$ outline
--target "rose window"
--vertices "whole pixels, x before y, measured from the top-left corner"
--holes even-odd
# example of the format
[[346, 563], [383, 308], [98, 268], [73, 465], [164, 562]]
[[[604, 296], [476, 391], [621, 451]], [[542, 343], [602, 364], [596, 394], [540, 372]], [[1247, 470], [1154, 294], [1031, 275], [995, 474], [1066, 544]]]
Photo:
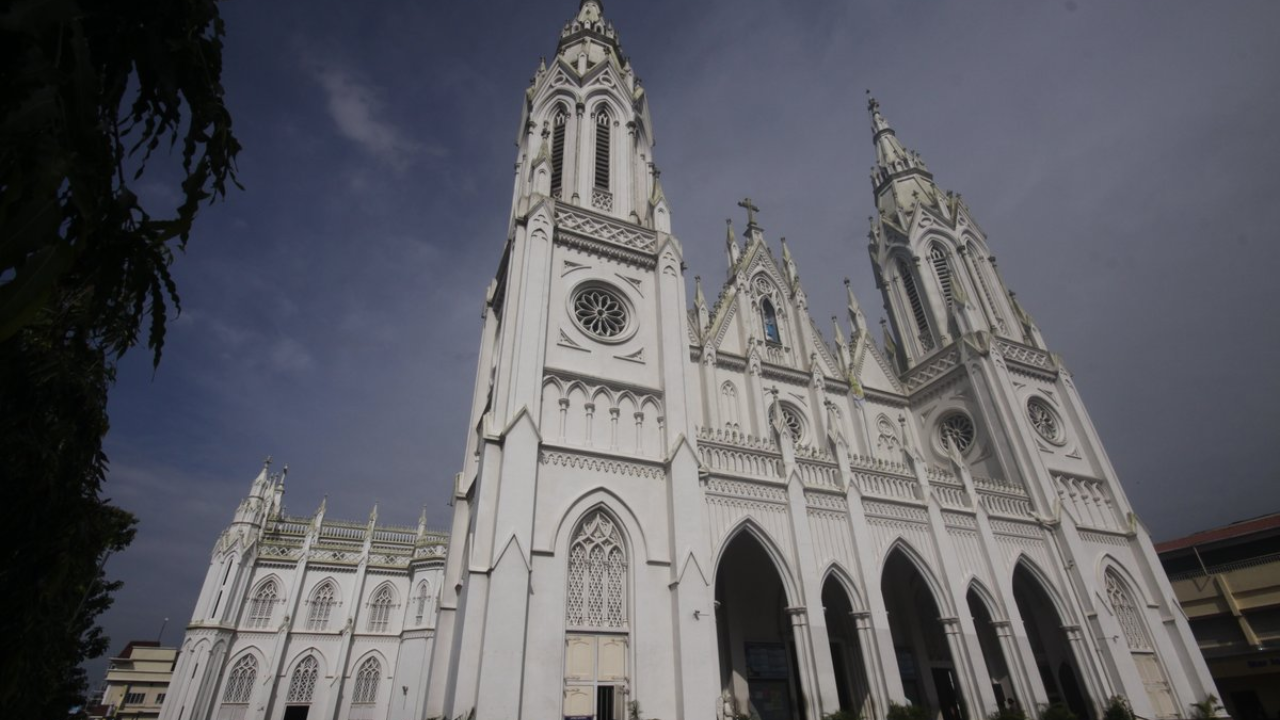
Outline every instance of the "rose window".
[[795, 440], [800, 440], [803, 436], [804, 426], [802, 418], [797, 410], [787, 405], [781, 405], [780, 409], [782, 421], [788, 430], [791, 436]]
[[965, 452], [971, 447], [974, 441], [976, 432], [972, 421], [966, 414], [955, 412], [944, 417], [939, 424], [939, 434], [944, 447], [953, 447], [959, 452]]
[[1046, 403], [1033, 397], [1028, 403], [1027, 410], [1029, 418], [1033, 427], [1040, 436], [1051, 442], [1058, 443], [1062, 438], [1062, 432], [1059, 420], [1056, 414]]
[[578, 292], [573, 301], [574, 316], [579, 325], [589, 333], [601, 338], [614, 338], [622, 334], [626, 328], [628, 320], [627, 308], [621, 298], [611, 291], [597, 287], [589, 287]]

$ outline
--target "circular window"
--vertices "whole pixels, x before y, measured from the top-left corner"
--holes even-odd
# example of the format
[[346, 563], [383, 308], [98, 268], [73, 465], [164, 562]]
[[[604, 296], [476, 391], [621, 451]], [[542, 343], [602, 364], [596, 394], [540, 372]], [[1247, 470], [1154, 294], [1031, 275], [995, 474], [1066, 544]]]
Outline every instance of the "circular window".
[[572, 312], [575, 320], [583, 330], [599, 339], [614, 341], [620, 340], [629, 327], [630, 315], [627, 304], [617, 292], [600, 286], [591, 285], [577, 291], [572, 300]]
[[1028, 416], [1033, 427], [1041, 437], [1056, 444], [1060, 444], [1062, 440], [1062, 427], [1056, 412], [1045, 402], [1038, 398], [1033, 398], [1028, 401], [1027, 408]]
[[969, 416], [961, 412], [953, 412], [943, 417], [939, 424], [939, 435], [944, 447], [954, 447], [957, 451], [962, 453], [968, 450], [973, 444], [976, 433], [974, 425]]
[[798, 441], [802, 439], [804, 435], [804, 422], [801, 413], [795, 408], [787, 404], [780, 404], [780, 409], [782, 420], [794, 441]]

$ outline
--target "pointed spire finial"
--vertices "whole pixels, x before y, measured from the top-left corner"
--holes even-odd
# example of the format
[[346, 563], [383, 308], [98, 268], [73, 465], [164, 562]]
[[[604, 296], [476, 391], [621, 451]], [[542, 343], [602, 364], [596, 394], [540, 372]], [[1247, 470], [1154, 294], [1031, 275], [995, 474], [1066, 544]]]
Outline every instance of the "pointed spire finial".
[[726, 218], [726, 249], [728, 257], [729, 273], [732, 276], [737, 266], [740, 255], [740, 249], [734, 231], [731, 218]]
[[270, 454], [265, 458], [263, 466], [264, 470], [269, 468], [274, 460]]

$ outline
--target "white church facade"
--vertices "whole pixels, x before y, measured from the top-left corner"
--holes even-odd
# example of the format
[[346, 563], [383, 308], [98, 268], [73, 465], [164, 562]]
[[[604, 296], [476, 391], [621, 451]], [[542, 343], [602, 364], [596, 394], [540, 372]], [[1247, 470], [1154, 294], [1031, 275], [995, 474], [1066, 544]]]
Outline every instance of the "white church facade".
[[480, 720], [622, 718], [816, 720], [839, 710], [882, 719], [891, 703], [924, 705], [938, 720], [976, 720], [1013, 703], [1033, 716], [1052, 702], [1095, 720], [1110, 697], [1124, 695], [1144, 718], [1183, 717], [1215, 688], [1145, 531], [1136, 518], [1068, 372], [1006, 286], [982, 232], [959, 196], [940, 190], [920, 156], [904, 147], [872, 98], [868, 105], [875, 157], [870, 255], [889, 320], [877, 334], [849, 289], [847, 318], [826, 339], [811, 318], [798, 269], [784, 242], [774, 256], [748, 199], [745, 233], [726, 232], [726, 281], [710, 303], [699, 281], [688, 299], [683, 258], [654, 160], [649, 101], [597, 0], [585, 0], [561, 34], [555, 59], [540, 67], [524, 99], [513, 207], [496, 277], [488, 289], [468, 442], [452, 492], [454, 518], [450, 534], [349, 523], [281, 515], [282, 478], [264, 470], [217, 545], [163, 712], [163, 720], [416, 720], [473, 715]]

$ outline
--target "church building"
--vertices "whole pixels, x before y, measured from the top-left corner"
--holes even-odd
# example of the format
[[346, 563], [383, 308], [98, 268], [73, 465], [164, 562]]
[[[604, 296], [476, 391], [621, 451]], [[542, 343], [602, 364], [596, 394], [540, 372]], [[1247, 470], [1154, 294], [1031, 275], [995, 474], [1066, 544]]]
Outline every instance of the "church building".
[[850, 287], [847, 317], [824, 335], [812, 318], [797, 265], [784, 242], [776, 255], [749, 199], [741, 236], [730, 224], [724, 239], [726, 279], [710, 300], [699, 280], [687, 297], [684, 257], [655, 163], [650, 101], [598, 0], [584, 0], [561, 32], [554, 59], [540, 66], [522, 101], [516, 179], [507, 237], [492, 247], [498, 270], [487, 291], [467, 446], [451, 491], [454, 515], [448, 538], [419, 529], [363, 524], [282, 515], [283, 476], [264, 469], [217, 544], [161, 717], [165, 720], [421, 720], [428, 718], [520, 719], [817, 720], [842, 709], [868, 720], [883, 719], [892, 703], [923, 705], [936, 720], [978, 720], [1005, 706], [1036, 715], [1059, 702], [1083, 720], [1098, 720], [1109, 698], [1124, 695], [1141, 718], [1179, 718], [1216, 690], [1143, 526], [1139, 523], [1068, 372], [1004, 282], [986, 238], [959, 195], [940, 189], [922, 158], [901, 142], [875, 99], [868, 98], [874, 206], [868, 248], [888, 322], [872, 328]]

